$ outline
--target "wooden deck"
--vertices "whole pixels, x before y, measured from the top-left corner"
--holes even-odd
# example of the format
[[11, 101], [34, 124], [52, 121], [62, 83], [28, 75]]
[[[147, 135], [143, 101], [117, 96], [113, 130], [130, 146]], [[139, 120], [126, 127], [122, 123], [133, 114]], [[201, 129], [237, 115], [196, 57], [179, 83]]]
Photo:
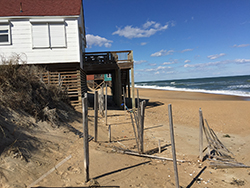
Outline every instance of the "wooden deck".
[[133, 108], [135, 107], [134, 88], [134, 80], [133, 51], [129, 50], [125, 51], [117, 51], [95, 52], [88, 52], [84, 53], [83, 57], [84, 59], [84, 65], [83, 69], [86, 74], [112, 74], [112, 77], [113, 93], [114, 100], [119, 106], [121, 103], [122, 92], [124, 88], [126, 94], [128, 98], [131, 98], [130, 91], [130, 76], [129, 72], [131, 72], [132, 94], [132, 104]]

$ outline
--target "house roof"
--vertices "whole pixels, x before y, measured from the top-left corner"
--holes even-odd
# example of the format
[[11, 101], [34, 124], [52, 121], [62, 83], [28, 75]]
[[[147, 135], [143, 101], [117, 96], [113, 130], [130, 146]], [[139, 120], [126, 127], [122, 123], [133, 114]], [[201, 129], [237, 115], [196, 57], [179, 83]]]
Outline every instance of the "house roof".
[[65, 16], [80, 15], [81, 8], [82, 4], [82, 0], [0, 0], [0, 17], [21, 16]]

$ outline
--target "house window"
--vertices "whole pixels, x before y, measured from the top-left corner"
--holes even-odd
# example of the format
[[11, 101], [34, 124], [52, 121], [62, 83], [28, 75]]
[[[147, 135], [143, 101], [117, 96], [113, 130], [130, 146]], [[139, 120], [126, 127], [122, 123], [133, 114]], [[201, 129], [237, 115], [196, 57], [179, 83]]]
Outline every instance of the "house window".
[[10, 27], [8, 22], [1, 23], [0, 21], [0, 45], [3, 44], [10, 44]]
[[45, 23], [37, 22], [33, 22], [32, 25], [32, 34], [33, 44], [33, 48], [57, 48], [66, 47], [65, 25], [64, 22], [51, 22]]

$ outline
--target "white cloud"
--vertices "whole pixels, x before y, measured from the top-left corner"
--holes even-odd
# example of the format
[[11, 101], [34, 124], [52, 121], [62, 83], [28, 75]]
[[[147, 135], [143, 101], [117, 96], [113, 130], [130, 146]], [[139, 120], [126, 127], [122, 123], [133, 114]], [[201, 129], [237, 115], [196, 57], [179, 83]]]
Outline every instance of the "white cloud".
[[173, 64], [173, 62], [164, 62], [163, 65], [168, 65]]
[[236, 43], [233, 47], [237, 48], [242, 47], [246, 47], [250, 45], [250, 44], [244, 44], [236, 45]]
[[170, 71], [165, 73], [169, 74], [173, 74], [175, 72], [173, 71]]
[[140, 60], [138, 61], [134, 61], [135, 64], [140, 64], [148, 62], [145, 60]]
[[175, 50], [168, 50], [170, 51], [165, 50], [161, 50], [158, 52], [156, 52], [150, 55], [153, 57], [159, 57], [168, 55], [172, 55], [174, 51]]
[[207, 58], [212, 59], [217, 59], [217, 58], [227, 55], [225, 53], [221, 53], [219, 54], [211, 55], [207, 56]]
[[160, 72], [158, 70], [155, 74], [158, 75], [156, 74], [160, 74]]
[[158, 71], [169, 69], [172, 67], [157, 66], [159, 67], [152, 69], [144, 69], [143, 71], [147, 72]]
[[141, 45], [143, 46], [147, 44], [146, 42], [142, 42]]
[[154, 21], [147, 21], [144, 25], [143, 23], [143, 28], [146, 29], [155, 24], [157, 23]]
[[189, 67], [194, 68], [203, 68], [209, 66], [214, 66], [223, 64], [227, 64], [226, 63], [225, 61], [219, 61], [215, 62], [210, 62], [206, 63], [194, 64], [185, 64], [184, 67], [187, 68]]
[[235, 62], [239, 64], [248, 63], [250, 63], [250, 59], [236, 59]]
[[117, 28], [119, 29], [111, 34], [113, 35], [118, 34], [119, 36], [123, 36], [130, 39], [135, 38], [150, 37], [150, 36], [155, 34], [156, 32], [168, 29], [169, 25], [169, 23], [164, 24], [166, 25], [162, 25], [159, 23], [154, 22], [156, 21], [147, 21], [141, 28], [139, 27], [134, 27], [130, 25], [128, 25], [123, 28]]
[[185, 60], [184, 63], [188, 63], [192, 61], [189, 60]]
[[110, 40], [109, 40], [105, 38], [101, 37], [97, 35], [95, 36], [91, 34], [87, 34], [86, 37], [87, 43], [89, 48], [91, 48], [93, 46], [100, 46], [98, 47], [104, 46], [108, 48], [111, 47], [112, 44], [110, 44], [114, 41]]
[[156, 66], [158, 64], [154, 63], [152, 63], [148, 65], [152, 66]]
[[184, 67], [187, 68], [202, 68], [210, 66], [217, 66], [227, 64], [241, 64], [250, 63], [250, 59], [236, 59], [234, 60], [228, 60], [213, 62], [204, 63], [196, 64], [185, 64]]
[[167, 65], [174, 64], [178, 63], [178, 60], [176, 58], [175, 60], [167, 62], [164, 62], [163, 65]]
[[195, 50], [193, 49], [185, 49], [181, 51], [181, 53], [191, 51]]

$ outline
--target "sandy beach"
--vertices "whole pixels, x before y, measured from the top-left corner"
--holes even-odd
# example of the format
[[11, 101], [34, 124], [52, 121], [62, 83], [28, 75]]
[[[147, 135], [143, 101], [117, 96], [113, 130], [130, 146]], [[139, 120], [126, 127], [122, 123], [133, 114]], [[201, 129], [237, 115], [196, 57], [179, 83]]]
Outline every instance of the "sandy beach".
[[[147, 104], [145, 113], [144, 144], [144, 153], [161, 157], [172, 158], [172, 154], [169, 129], [168, 108], [168, 104], [172, 105], [175, 138], [177, 159], [186, 161], [183, 163], [178, 162], [178, 169], [180, 186], [196, 188], [201, 187], [250, 187], [250, 168], [236, 168], [214, 169], [209, 166], [209, 160], [202, 162], [198, 159], [199, 153], [199, 108], [202, 109], [203, 115], [224, 145], [233, 153], [236, 160], [249, 166], [250, 164], [250, 136], [250, 118], [249, 114], [250, 102], [240, 97], [186, 92], [167, 91], [146, 89], [139, 89], [140, 100], [146, 100]], [[34, 186], [47, 187], [70, 187], [74, 186], [79, 187], [83, 187], [94, 182], [102, 186], [117, 186], [122, 188], [133, 187], [152, 188], [175, 187], [175, 179], [172, 161], [165, 161], [123, 154], [116, 148], [128, 149], [133, 151], [137, 151], [133, 130], [129, 113], [125, 111], [109, 107], [107, 120], [112, 129], [112, 133], [111, 142], [108, 142], [108, 127], [105, 123], [105, 118], [99, 115], [98, 120], [98, 142], [90, 141], [90, 173], [91, 183], [85, 184], [84, 179], [83, 146], [83, 138], [64, 127], [56, 130], [46, 128], [44, 132], [41, 130], [35, 135], [39, 138], [50, 140], [48, 147], [34, 155], [26, 167], [24, 161], [17, 162], [13, 163], [13, 159], [7, 159], [3, 166], [7, 169], [11, 169], [13, 164], [17, 165], [20, 170], [7, 176], [8, 180], [13, 179], [14, 184], [4, 184], [14, 185], [18, 182], [22, 182], [23, 187], [30, 185], [67, 157], [72, 156], [63, 163], [63, 164], [40, 181]], [[89, 108], [89, 135], [94, 136], [94, 111], [92, 105]], [[78, 132], [82, 132], [82, 119], [80, 117], [69, 124]], [[158, 153], [158, 149], [159, 139], [162, 149], [161, 153]], [[199, 174], [198, 179], [194, 181], [194, 178]], [[204, 141], [204, 148], [206, 145], [206, 141]], [[228, 138], [223, 136], [228, 134]], [[19, 176], [18, 180], [14, 179]]]
[[[167, 104], [172, 104], [174, 119], [175, 123], [187, 126], [198, 127], [199, 123], [199, 118], [198, 113], [200, 107], [203, 112], [204, 119], [207, 119], [215, 131], [219, 132], [228, 133], [233, 133], [242, 135], [246, 136], [250, 134], [250, 115], [249, 117], [250, 102], [246, 98], [235, 96], [221, 95], [201, 93], [189, 92], [168, 91], [148, 89], [139, 89], [140, 98], [149, 100], [148, 107], [149, 109], [155, 105], [158, 107], [156, 111], [159, 116], [163, 120], [165, 114], [167, 114]], [[167, 119], [167, 115], [165, 116]]]

